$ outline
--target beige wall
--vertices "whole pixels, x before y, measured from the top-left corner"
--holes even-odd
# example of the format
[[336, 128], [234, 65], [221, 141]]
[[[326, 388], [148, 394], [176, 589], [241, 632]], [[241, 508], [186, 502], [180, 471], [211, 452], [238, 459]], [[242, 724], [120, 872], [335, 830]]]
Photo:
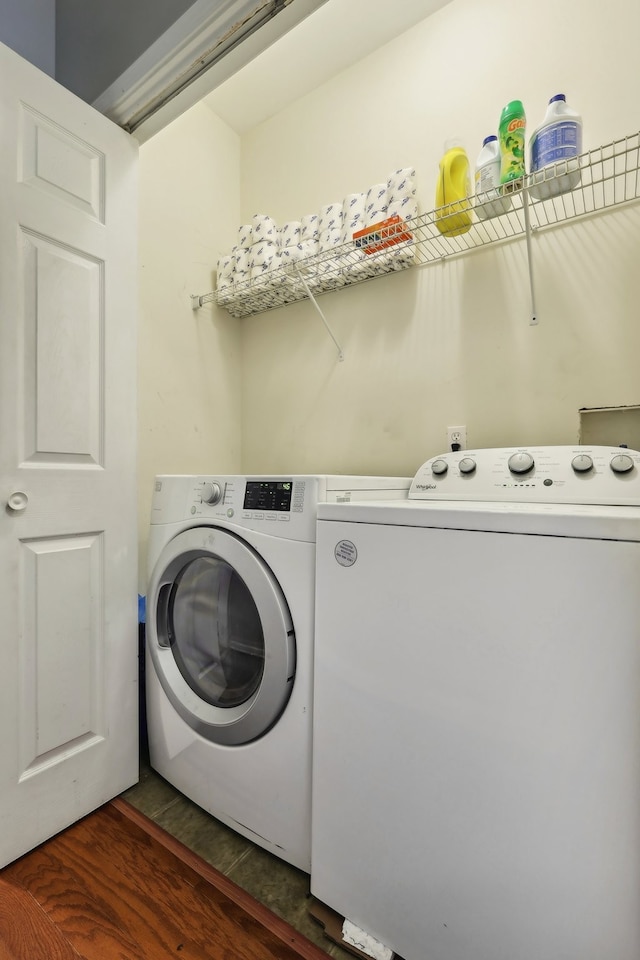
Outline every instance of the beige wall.
[[[445, 448], [447, 424], [466, 424], [470, 446], [576, 442], [580, 408], [638, 403], [640, 399], [639, 245], [640, 211], [636, 206], [533, 236], [539, 326], [530, 326], [527, 264], [523, 240], [440, 264], [417, 268], [323, 296], [319, 302], [346, 353], [344, 362], [338, 363], [335, 348], [309, 303], [280, 308], [242, 321], [242, 468], [248, 472], [368, 472], [412, 474], [425, 459]], [[397, 166], [415, 165], [421, 212], [433, 209], [438, 164], [446, 138], [460, 136], [473, 163], [485, 136], [496, 130], [501, 107], [512, 98], [524, 100], [530, 131], [541, 122], [549, 96], [561, 91], [583, 116], [585, 150], [638, 130], [640, 94], [637, 61], [640, 7], [635, 0], [610, 0], [605, 9], [591, 0], [541, 0], [534, 6], [500, 0], [455, 0], [432, 17], [245, 135], [242, 140], [241, 223], [257, 212], [270, 213], [279, 222], [296, 218], [381, 180]]]
[[256, 212], [268, 212], [283, 223], [381, 180], [397, 166], [415, 165], [421, 211], [433, 209], [438, 164], [446, 138], [462, 137], [473, 163], [484, 136], [495, 130], [502, 105], [517, 96], [525, 102], [530, 132], [542, 119], [549, 96], [561, 91], [584, 116], [585, 149], [638, 130], [640, 93], [636, 49], [640, 26], [640, 7], [635, 0], [610, 0], [605, 11], [591, 0], [540, 0], [535, 8], [502, 0], [454, 0], [435, 15], [240, 138], [201, 104], [141, 147], [141, 309], [139, 369], [141, 591], [144, 585], [147, 528], [153, 476], [161, 472], [344, 472], [412, 475], [426, 458], [446, 448], [446, 425], [466, 424], [470, 446], [574, 442], [579, 434], [579, 408], [639, 403], [640, 209], [637, 205], [533, 236], [539, 326], [530, 327], [527, 261], [522, 240], [440, 264], [417, 268], [322, 296], [319, 301], [346, 354], [342, 364], [317, 314], [307, 302], [238, 321], [211, 304], [193, 313], [188, 295], [212, 290], [216, 260], [234, 244], [238, 226]]
[[139, 495], [140, 592], [145, 593], [146, 546], [153, 478], [158, 473], [236, 472], [240, 469], [241, 455], [240, 323], [209, 304], [193, 312], [189, 294], [208, 292], [212, 287], [214, 265], [229, 236], [237, 229], [240, 208], [239, 189], [240, 146], [238, 137], [203, 105], [197, 105], [140, 148], [140, 283], [139, 384]]

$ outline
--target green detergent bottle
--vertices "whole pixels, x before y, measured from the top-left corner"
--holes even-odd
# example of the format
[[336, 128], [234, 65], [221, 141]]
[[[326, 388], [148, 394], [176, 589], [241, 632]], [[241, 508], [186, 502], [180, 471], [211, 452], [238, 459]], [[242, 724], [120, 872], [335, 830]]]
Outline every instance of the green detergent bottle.
[[505, 185], [505, 190], [516, 190], [522, 188], [522, 181], [525, 174], [525, 141], [526, 119], [524, 108], [522, 102], [518, 100], [510, 101], [503, 109], [500, 118], [498, 133], [501, 159], [500, 183]]

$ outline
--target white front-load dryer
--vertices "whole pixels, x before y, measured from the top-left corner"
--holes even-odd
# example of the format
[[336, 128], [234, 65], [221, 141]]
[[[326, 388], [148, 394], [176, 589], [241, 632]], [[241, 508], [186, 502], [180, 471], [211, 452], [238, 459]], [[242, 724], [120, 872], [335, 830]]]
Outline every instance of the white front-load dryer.
[[310, 869], [311, 753], [316, 520], [318, 503], [406, 497], [410, 478], [313, 476], [160, 476], [155, 479], [149, 540], [146, 649], [146, 706], [151, 766], [190, 799], [230, 827], [307, 873]]

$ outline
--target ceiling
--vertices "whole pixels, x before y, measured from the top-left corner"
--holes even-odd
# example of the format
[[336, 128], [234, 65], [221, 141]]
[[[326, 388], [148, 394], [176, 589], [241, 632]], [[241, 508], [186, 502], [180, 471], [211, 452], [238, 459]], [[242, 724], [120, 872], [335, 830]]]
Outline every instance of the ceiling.
[[379, 48], [447, 4], [449, 0], [340, 0], [328, 0], [322, 6], [204, 98], [204, 103], [239, 134], [243, 134], [351, 65]]

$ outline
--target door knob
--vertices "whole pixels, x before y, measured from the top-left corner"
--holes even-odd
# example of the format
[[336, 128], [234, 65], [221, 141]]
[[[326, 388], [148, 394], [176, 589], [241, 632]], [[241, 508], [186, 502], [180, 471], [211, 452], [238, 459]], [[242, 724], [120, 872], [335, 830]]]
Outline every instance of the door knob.
[[17, 513], [23, 512], [26, 508], [28, 504], [28, 497], [26, 493], [20, 491], [16, 491], [9, 496], [8, 501], [8, 507], [12, 512]]

